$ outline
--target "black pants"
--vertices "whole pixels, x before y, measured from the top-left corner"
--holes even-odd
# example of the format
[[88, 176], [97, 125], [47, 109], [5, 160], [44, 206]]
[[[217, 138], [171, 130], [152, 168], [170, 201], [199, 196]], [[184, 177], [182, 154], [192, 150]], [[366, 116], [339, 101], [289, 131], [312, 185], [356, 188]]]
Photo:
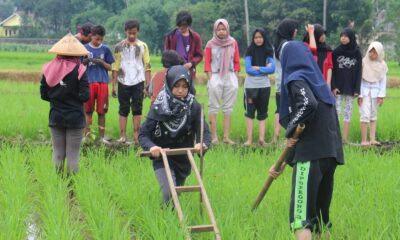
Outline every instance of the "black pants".
[[279, 113], [280, 103], [280, 93], [276, 92], [275, 101], [276, 99], [276, 109], [275, 113]]
[[120, 83], [118, 83], [118, 89], [119, 111], [119, 115], [125, 117], [129, 115], [130, 108], [131, 108], [133, 117], [134, 116], [140, 115], [142, 114], [142, 110], [144, 95], [144, 82], [142, 82], [132, 86], [128, 86]]
[[245, 88], [244, 101], [245, 112], [245, 116], [251, 119], [255, 119], [255, 113], [257, 110], [257, 120], [261, 121], [266, 119], [268, 115], [268, 108], [270, 93], [270, 87], [265, 87], [267, 88]]
[[329, 210], [332, 197], [334, 182], [334, 175], [337, 164], [335, 158], [325, 158], [306, 162], [299, 162], [294, 165], [292, 180], [292, 188], [290, 208], [290, 222], [293, 230], [308, 228], [313, 231], [320, 232], [322, 225], [326, 228], [332, 227], [329, 221]]

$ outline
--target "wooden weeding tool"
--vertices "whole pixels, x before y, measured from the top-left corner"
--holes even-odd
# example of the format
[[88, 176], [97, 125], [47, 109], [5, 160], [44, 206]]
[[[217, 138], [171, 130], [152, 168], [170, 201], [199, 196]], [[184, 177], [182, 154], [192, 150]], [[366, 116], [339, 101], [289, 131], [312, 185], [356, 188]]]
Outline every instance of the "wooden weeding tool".
[[[203, 183], [202, 178], [198, 170], [193, 156], [194, 148], [181, 148], [179, 149], [162, 149], [161, 154], [166, 172], [167, 178], [173, 201], [175, 209], [176, 209], [180, 223], [184, 226], [184, 216], [180, 202], [178, 197], [178, 193], [187, 192], [200, 192], [203, 201], [211, 224], [205, 225], [190, 226], [188, 230], [192, 233], [207, 232], [213, 232], [214, 234], [215, 240], [221, 240], [220, 230], [218, 229], [214, 214]], [[167, 156], [181, 155], [185, 155], [186, 154], [188, 158], [198, 183], [198, 185], [192, 186], [175, 186], [172, 176]], [[140, 153], [140, 157], [150, 157], [152, 154], [148, 151]], [[187, 239], [191, 239], [189, 235]]]

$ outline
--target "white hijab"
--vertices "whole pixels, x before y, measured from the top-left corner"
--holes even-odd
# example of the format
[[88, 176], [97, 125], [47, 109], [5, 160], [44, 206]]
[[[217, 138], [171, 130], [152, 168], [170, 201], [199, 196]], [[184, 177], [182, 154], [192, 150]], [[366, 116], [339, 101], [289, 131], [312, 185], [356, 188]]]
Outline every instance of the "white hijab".
[[[365, 81], [372, 82], [372, 83], [380, 81], [384, 78], [388, 71], [388, 68], [386, 63], [384, 60], [384, 52], [383, 45], [379, 42], [375, 41], [370, 44], [366, 53], [362, 61], [363, 61], [362, 77]], [[378, 56], [377, 60], [371, 60], [368, 55], [369, 53], [373, 48], [377, 52]]]

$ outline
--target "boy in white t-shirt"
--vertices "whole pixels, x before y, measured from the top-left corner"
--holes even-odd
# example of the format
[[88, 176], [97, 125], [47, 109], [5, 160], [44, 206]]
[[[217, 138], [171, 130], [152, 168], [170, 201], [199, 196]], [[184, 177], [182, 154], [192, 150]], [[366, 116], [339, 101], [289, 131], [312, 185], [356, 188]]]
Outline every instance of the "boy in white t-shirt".
[[151, 69], [149, 51], [146, 43], [143, 42], [138, 39], [138, 35], [140, 28], [139, 22], [135, 20], [128, 20], [125, 24], [125, 31], [127, 38], [116, 45], [115, 52], [115, 57], [116, 61], [113, 67], [113, 79], [112, 96], [116, 96], [116, 83], [118, 79], [118, 82], [119, 120], [120, 130], [120, 139], [117, 141], [124, 143], [126, 140], [126, 129], [127, 121], [130, 109], [131, 108], [133, 119], [134, 136], [133, 137], [134, 143], [137, 144], [142, 112], [145, 84], [148, 85], [151, 77]]

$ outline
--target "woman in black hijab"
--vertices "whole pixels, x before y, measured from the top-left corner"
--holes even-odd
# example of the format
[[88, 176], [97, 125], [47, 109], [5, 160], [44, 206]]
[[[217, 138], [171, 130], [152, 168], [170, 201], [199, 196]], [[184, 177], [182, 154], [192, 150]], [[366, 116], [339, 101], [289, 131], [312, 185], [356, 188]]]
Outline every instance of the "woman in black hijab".
[[[162, 149], [190, 148], [194, 147], [196, 152], [200, 152], [201, 148], [205, 149], [209, 148], [211, 141], [211, 137], [208, 125], [203, 118], [204, 124], [203, 134], [204, 142], [202, 147], [200, 142], [201, 126], [201, 106], [189, 91], [192, 84], [192, 79], [189, 72], [184, 66], [178, 65], [170, 68], [167, 72], [164, 88], [161, 90], [151, 108], [147, 118], [140, 129], [139, 138], [139, 142], [143, 150], [152, 152], [153, 167], [158, 181], [162, 189], [163, 199], [166, 204], [170, 201], [170, 191], [163, 162], [160, 157]], [[191, 171], [191, 165], [185, 154], [178, 156], [169, 156], [168, 161], [170, 166], [173, 179], [176, 186], [182, 186]]]
[[274, 47], [275, 51], [275, 56], [279, 61], [283, 44], [288, 41], [293, 40], [297, 33], [299, 25], [299, 22], [296, 20], [288, 18], [286, 18], [280, 22], [275, 33]]
[[339, 118], [342, 111], [342, 102], [344, 102], [343, 121], [344, 121], [343, 128], [343, 133], [342, 135], [344, 144], [348, 142], [348, 138], [349, 128], [352, 116], [354, 98], [360, 94], [360, 90], [362, 73], [362, 55], [356, 41], [356, 37], [354, 31], [349, 28], [345, 28], [340, 35], [340, 45], [334, 49], [332, 55], [333, 65], [331, 89], [336, 97], [336, 107]]
[[247, 138], [245, 145], [252, 145], [252, 140], [253, 120], [255, 117], [255, 112], [257, 112], [257, 119], [259, 122], [259, 138], [258, 142], [260, 146], [265, 146], [265, 121], [268, 115], [268, 108], [270, 93], [270, 82], [268, 74], [272, 74], [275, 70], [275, 65], [273, 57], [273, 52], [272, 45], [269, 43], [266, 32], [262, 29], [256, 29], [253, 33], [252, 41], [246, 52], [245, 62], [247, 75], [244, 84], [245, 91], [244, 98], [244, 103], [246, 120]]
[[[281, 57], [283, 73], [282, 90], [280, 112], [280, 121], [286, 129], [287, 146], [293, 147], [293, 153], [284, 161], [293, 167], [291, 199], [290, 204], [290, 222], [297, 239], [312, 239], [312, 231], [317, 233], [317, 239], [320, 239], [323, 230], [329, 232], [331, 225], [329, 216], [334, 184], [334, 175], [337, 166], [344, 164], [343, 151], [340, 134], [340, 128], [335, 108], [335, 99], [327, 85], [312, 55], [303, 42], [291, 41], [284, 47]], [[306, 126], [300, 138], [296, 140], [292, 138], [296, 126], [302, 123]], [[286, 165], [282, 165], [281, 170], [277, 173], [272, 166], [269, 172], [272, 177], [277, 178]]]
[[276, 107], [274, 123], [274, 130], [273, 143], [277, 143], [279, 139], [280, 128], [279, 119], [280, 98], [282, 71], [281, 65], [279, 60], [282, 49], [285, 44], [289, 41], [293, 40], [297, 33], [299, 25], [298, 21], [290, 18], [286, 18], [281, 21], [277, 28], [275, 32], [275, 36], [273, 46], [274, 44], [275, 58], [276, 58], [275, 63], [276, 83], [275, 81], [276, 89], [276, 94], [275, 98], [276, 102]]

